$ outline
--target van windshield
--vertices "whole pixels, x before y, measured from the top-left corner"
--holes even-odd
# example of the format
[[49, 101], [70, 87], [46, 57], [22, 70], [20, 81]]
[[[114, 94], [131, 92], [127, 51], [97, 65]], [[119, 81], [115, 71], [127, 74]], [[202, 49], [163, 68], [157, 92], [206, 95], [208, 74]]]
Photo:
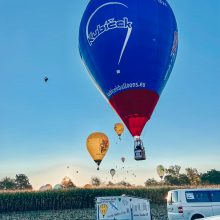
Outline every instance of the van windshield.
[[187, 202], [211, 202], [210, 197], [209, 199], [208, 191], [186, 191], [185, 194]]

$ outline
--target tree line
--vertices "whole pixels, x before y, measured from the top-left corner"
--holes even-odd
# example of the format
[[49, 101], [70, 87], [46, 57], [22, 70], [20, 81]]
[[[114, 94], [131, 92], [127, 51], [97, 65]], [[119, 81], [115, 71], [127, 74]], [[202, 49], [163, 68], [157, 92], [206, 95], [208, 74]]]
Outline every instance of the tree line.
[[[199, 173], [196, 168], [186, 168], [184, 173], [180, 172], [182, 166], [176, 165], [170, 167], [165, 170], [165, 174], [163, 180], [159, 181], [155, 180], [154, 178], [150, 178], [146, 180], [144, 184], [146, 187], [149, 186], [166, 185], [171, 186], [175, 186], [194, 185], [192, 186], [201, 185], [215, 185], [220, 184], [220, 171], [213, 169], [204, 173]], [[33, 188], [29, 181], [29, 178], [24, 174], [17, 174], [14, 178], [4, 177], [0, 182], [0, 190], [32, 190]], [[110, 181], [104, 184], [105, 186], [109, 187], [120, 186], [124, 187], [128, 187], [135, 186], [128, 182], [122, 181], [117, 183], [113, 183]], [[61, 183], [62, 188], [75, 188], [76, 186], [70, 178], [64, 177]], [[100, 178], [96, 177], [91, 177], [91, 186], [97, 187], [103, 184]]]
[[17, 174], [15, 177], [15, 178], [6, 177], [1, 180], [0, 183], [0, 190], [32, 190], [33, 188], [29, 181], [29, 178], [24, 174]]
[[145, 186], [161, 185], [161, 184], [174, 186], [189, 185], [215, 185], [220, 184], [220, 171], [213, 169], [204, 173], [199, 173], [197, 169], [195, 168], [190, 168], [190, 167], [185, 169], [185, 173], [180, 173], [181, 167], [181, 166], [177, 165], [171, 166], [167, 169], [165, 169], [165, 174], [164, 179], [158, 182], [153, 178], [148, 179], [145, 183]]

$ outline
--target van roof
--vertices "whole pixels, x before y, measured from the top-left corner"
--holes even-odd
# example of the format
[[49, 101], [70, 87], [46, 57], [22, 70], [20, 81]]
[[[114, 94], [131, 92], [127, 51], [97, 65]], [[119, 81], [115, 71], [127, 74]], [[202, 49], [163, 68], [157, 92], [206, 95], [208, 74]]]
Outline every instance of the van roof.
[[179, 191], [204, 191], [211, 190], [209, 191], [216, 190], [220, 190], [220, 188], [188, 188], [186, 189], [177, 189], [171, 190], [168, 192]]

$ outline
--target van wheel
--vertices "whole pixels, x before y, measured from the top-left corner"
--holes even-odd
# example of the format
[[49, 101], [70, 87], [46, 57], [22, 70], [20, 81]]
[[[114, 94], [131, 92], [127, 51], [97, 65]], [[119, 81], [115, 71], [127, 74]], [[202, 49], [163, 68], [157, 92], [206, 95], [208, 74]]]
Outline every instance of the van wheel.
[[190, 219], [193, 220], [203, 218], [205, 217], [199, 214], [197, 214], [195, 215]]

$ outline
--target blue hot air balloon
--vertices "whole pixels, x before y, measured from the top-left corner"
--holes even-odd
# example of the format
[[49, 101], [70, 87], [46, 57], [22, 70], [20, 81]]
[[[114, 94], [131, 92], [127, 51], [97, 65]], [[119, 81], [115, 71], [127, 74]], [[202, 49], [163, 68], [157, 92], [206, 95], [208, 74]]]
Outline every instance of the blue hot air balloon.
[[176, 20], [173, 12], [166, 0], [91, 0], [88, 4], [81, 21], [79, 33], [79, 49], [81, 57], [97, 87], [120, 117], [130, 132], [135, 138], [136, 147], [143, 149], [140, 137], [142, 131], [146, 123], [150, 118], [170, 75], [176, 58], [178, 43], [178, 36]]

